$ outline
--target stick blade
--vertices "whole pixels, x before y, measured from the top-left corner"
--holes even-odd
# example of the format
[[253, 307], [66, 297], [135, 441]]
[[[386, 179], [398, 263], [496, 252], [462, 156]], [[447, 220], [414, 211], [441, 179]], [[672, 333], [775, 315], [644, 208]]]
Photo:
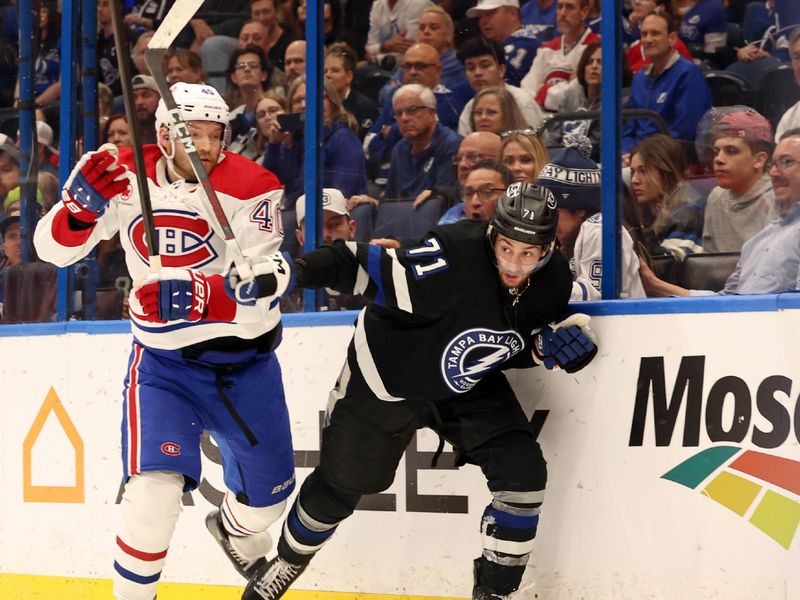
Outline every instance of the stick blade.
[[177, 0], [174, 4], [148, 44], [148, 49], [162, 49], [166, 50], [174, 41], [178, 35], [194, 16], [203, 2], [203, 0]]

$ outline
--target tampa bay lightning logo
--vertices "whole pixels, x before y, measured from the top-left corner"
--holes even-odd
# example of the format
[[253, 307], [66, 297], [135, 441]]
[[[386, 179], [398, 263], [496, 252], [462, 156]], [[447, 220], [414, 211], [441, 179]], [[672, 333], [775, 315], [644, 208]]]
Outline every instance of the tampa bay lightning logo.
[[[191, 212], [178, 210], [154, 210], [153, 219], [157, 234], [163, 267], [199, 268], [213, 261], [218, 255], [211, 242], [214, 234], [207, 222], [196, 214]], [[128, 234], [132, 247], [144, 263], [149, 264], [142, 217], [138, 216], [129, 225]]]
[[447, 386], [457, 393], [467, 392], [492, 370], [506, 361], [525, 347], [521, 336], [514, 330], [498, 331], [481, 328], [475, 328], [460, 333], [447, 344], [441, 358], [441, 369], [443, 378]]

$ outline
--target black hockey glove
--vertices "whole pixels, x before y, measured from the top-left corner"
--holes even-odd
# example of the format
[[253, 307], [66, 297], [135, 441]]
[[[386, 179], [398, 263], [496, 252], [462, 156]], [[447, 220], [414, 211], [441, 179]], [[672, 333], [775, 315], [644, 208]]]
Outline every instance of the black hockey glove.
[[574, 373], [582, 369], [592, 361], [597, 352], [597, 347], [594, 334], [589, 326], [590, 316], [577, 312], [561, 322], [545, 326], [536, 334], [533, 346], [533, 356], [536, 363], [542, 364], [548, 369], [560, 368], [569, 373]]

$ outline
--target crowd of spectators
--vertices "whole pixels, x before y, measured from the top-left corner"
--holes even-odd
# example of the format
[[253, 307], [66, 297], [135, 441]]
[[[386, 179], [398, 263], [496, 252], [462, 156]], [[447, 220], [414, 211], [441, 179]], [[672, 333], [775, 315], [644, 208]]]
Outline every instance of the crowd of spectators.
[[[490, 216], [501, 191], [512, 181], [525, 181], [550, 186], [560, 203], [559, 244], [575, 270], [575, 299], [597, 299], [600, 287], [600, 121], [602, 70], [600, 0], [326, 0], [321, 4], [324, 28], [322, 176], [327, 198], [323, 213], [324, 230], [368, 239], [385, 206], [404, 206], [403, 219], [428, 219], [422, 226]], [[752, 247], [772, 227], [791, 232], [800, 191], [794, 189], [800, 122], [800, 3], [795, 0], [623, 0], [623, 101], [625, 109], [642, 109], [633, 116], [623, 113], [622, 154], [624, 188], [623, 297], [682, 295], [679, 266], [696, 254], [737, 253], [750, 257], [765, 252]], [[223, 94], [232, 110], [227, 151], [243, 155], [275, 173], [285, 187], [284, 221], [299, 230], [285, 232], [293, 252], [304, 239], [306, 0], [206, 0], [162, 61], [169, 82], [208, 83]], [[17, 5], [7, 0], [0, 10], [0, 220], [0, 304], [10, 270], [21, 263], [19, 230], [20, 156], [16, 146], [19, 89], [15, 64], [19, 51]], [[42, 211], [57, 200], [61, 27], [58, 1], [42, 0], [35, 29], [36, 173], [37, 199]], [[143, 60], [145, 46], [175, 0], [123, 0], [130, 48], [135, 117], [145, 144], [156, 141], [155, 110], [161, 95]], [[111, 0], [97, 0], [98, 139], [120, 147], [131, 145], [131, 127], [121, 99], [120, 71], [111, 22]], [[110, 240], [99, 252], [99, 288], [119, 291], [131, 287], [117, 240]], [[767, 293], [792, 289], [742, 283], [750, 271], [741, 263], [726, 290]]]

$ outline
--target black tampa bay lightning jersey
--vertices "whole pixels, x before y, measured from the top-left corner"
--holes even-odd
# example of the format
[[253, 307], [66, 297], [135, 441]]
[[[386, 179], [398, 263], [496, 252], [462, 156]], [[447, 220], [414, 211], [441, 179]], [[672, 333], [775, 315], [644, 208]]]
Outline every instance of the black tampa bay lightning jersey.
[[389, 250], [373, 245], [340, 241], [311, 253], [299, 261], [299, 282], [306, 287], [329, 287], [344, 292], [365, 294], [373, 301], [359, 313], [349, 351], [374, 394], [387, 402], [408, 399], [443, 399], [467, 392], [491, 371], [501, 368], [533, 366], [530, 347], [532, 334], [542, 326], [565, 316], [572, 286], [572, 278], [566, 259], [557, 251], [546, 265], [532, 275], [527, 286], [515, 294], [500, 283], [493, 251], [487, 237], [488, 222], [466, 220], [432, 229], [419, 244]]

